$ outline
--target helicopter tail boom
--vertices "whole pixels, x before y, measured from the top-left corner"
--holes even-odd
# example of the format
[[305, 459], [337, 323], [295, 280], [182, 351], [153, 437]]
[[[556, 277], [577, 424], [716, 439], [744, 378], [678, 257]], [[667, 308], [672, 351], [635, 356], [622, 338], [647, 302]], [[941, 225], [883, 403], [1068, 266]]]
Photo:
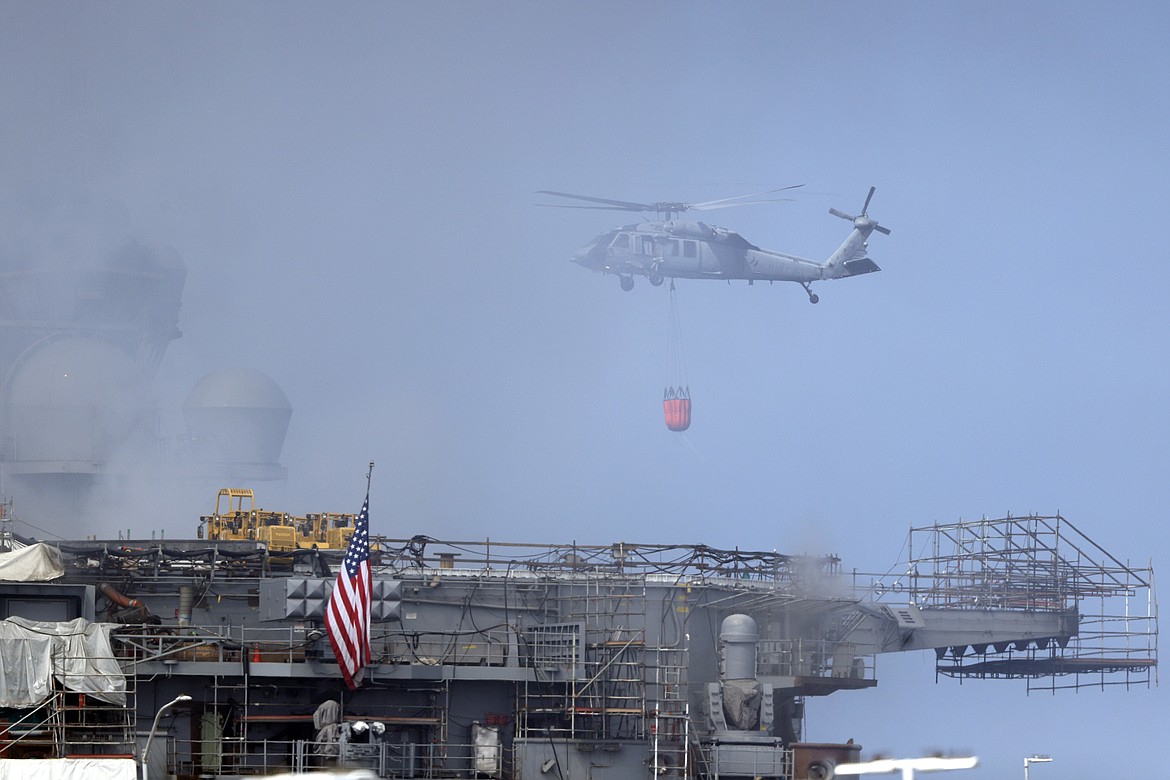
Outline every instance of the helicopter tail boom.
[[834, 208], [829, 209], [830, 214], [851, 221], [854, 229], [826, 263], [827, 276], [835, 278], [875, 272], [880, 270], [876, 263], [867, 256], [867, 239], [875, 230], [888, 236], [891, 231], [868, 216], [867, 210], [876, 188], [871, 186], [860, 214], [855, 216], [843, 212]]
[[822, 278], [838, 278], [875, 272], [880, 270], [876, 263], [867, 255], [867, 239], [869, 231], [855, 225], [852, 232], [824, 264]]

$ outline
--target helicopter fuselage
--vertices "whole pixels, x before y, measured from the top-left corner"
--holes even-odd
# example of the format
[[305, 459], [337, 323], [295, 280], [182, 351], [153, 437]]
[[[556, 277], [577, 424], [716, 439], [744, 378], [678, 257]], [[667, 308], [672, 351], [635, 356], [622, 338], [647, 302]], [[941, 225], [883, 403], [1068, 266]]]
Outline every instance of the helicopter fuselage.
[[[652, 284], [660, 284], [664, 278], [721, 279], [808, 282], [878, 271], [878, 267], [867, 257], [864, 270], [856, 263], [826, 263], [758, 247], [735, 232], [700, 222], [670, 220], [629, 225], [602, 233], [575, 254], [571, 261], [595, 271], [626, 276], [641, 275], [649, 278]], [[859, 236], [860, 240], [849, 252], [851, 256], [864, 253], [865, 239]]]

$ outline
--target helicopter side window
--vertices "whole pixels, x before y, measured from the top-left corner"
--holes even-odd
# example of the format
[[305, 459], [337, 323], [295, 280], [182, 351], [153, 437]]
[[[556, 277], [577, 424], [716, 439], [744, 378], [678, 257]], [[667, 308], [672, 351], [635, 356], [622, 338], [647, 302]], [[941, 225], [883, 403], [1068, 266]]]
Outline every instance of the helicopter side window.
[[617, 237], [613, 240], [612, 246], [615, 248], [628, 249], [630, 245], [629, 235], [625, 233], [619, 233]]
[[697, 257], [697, 249], [696, 242], [688, 240], [689, 241], [683, 241], [683, 253], [685, 257], [692, 258]]
[[671, 256], [677, 257], [679, 254], [679, 240], [670, 240], [670, 252]]
[[653, 238], [643, 235], [641, 243], [641, 253], [647, 255], [654, 255], [654, 242]]

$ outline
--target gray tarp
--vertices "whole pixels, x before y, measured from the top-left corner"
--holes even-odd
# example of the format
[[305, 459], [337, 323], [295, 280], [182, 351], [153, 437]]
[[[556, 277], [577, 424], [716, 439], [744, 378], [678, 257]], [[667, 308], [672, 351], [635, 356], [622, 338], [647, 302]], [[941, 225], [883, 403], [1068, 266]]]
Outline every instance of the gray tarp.
[[43, 543], [38, 543], [10, 552], [0, 553], [0, 580], [8, 581], [27, 582], [49, 581], [63, 576], [64, 572], [60, 549]]
[[113, 627], [106, 624], [91, 623], [83, 618], [62, 622], [39, 622], [16, 617], [0, 620], [0, 707], [31, 707], [44, 702], [51, 694], [51, 679], [55, 678], [64, 688], [89, 695], [110, 703], [124, 705], [126, 685], [124, 673], [114, 657], [109, 635]]
[[754, 730], [758, 724], [759, 712], [761, 701], [761, 684], [754, 680], [725, 680], [722, 684], [724, 712], [728, 725], [737, 730]]

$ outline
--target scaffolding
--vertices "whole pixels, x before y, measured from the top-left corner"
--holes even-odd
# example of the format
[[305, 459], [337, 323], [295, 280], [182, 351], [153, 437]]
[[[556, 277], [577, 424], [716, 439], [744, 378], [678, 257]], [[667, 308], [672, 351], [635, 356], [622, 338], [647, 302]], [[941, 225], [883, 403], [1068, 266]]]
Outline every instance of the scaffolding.
[[[648, 631], [653, 610], [661, 609], [664, 620], [674, 613], [687, 611], [686, 591], [671, 578], [652, 583], [643, 572], [628, 573], [583, 571], [555, 578], [556, 608], [563, 622], [530, 628], [526, 641], [536, 678], [524, 683], [519, 693], [517, 737], [535, 739], [566, 739], [605, 742], [632, 740], [649, 742], [649, 760], [657, 773], [688, 773], [690, 733], [688, 694], [688, 651], [684, 642], [670, 643], [657, 631]], [[650, 585], [656, 591], [666, 589], [661, 604], [651, 604]], [[617, 544], [610, 551], [619, 567], [624, 553]]]
[[[0, 714], [0, 759], [27, 758], [132, 758], [136, 755], [135, 680], [132, 675], [125, 678], [124, 696], [108, 696], [91, 691], [101, 691], [103, 680], [91, 679], [105, 676], [98, 673], [79, 673], [75, 671], [66, 676], [56, 674], [51, 677], [48, 695], [43, 701], [28, 707], [6, 708]], [[93, 662], [94, 656], [74, 659], [59, 658], [59, 662]], [[73, 687], [68, 687], [61, 681], [64, 676]]]
[[1009, 517], [910, 529], [908, 568], [904, 585], [899, 578], [891, 589], [904, 590], [915, 607], [955, 610], [1002, 610], [1061, 613], [1075, 617], [1077, 629], [1071, 635], [937, 649], [936, 675], [961, 679], [1025, 679], [1029, 691], [1113, 686], [1148, 686], [1157, 684], [1157, 608], [1152, 568], [1123, 564], [1060, 515]]

